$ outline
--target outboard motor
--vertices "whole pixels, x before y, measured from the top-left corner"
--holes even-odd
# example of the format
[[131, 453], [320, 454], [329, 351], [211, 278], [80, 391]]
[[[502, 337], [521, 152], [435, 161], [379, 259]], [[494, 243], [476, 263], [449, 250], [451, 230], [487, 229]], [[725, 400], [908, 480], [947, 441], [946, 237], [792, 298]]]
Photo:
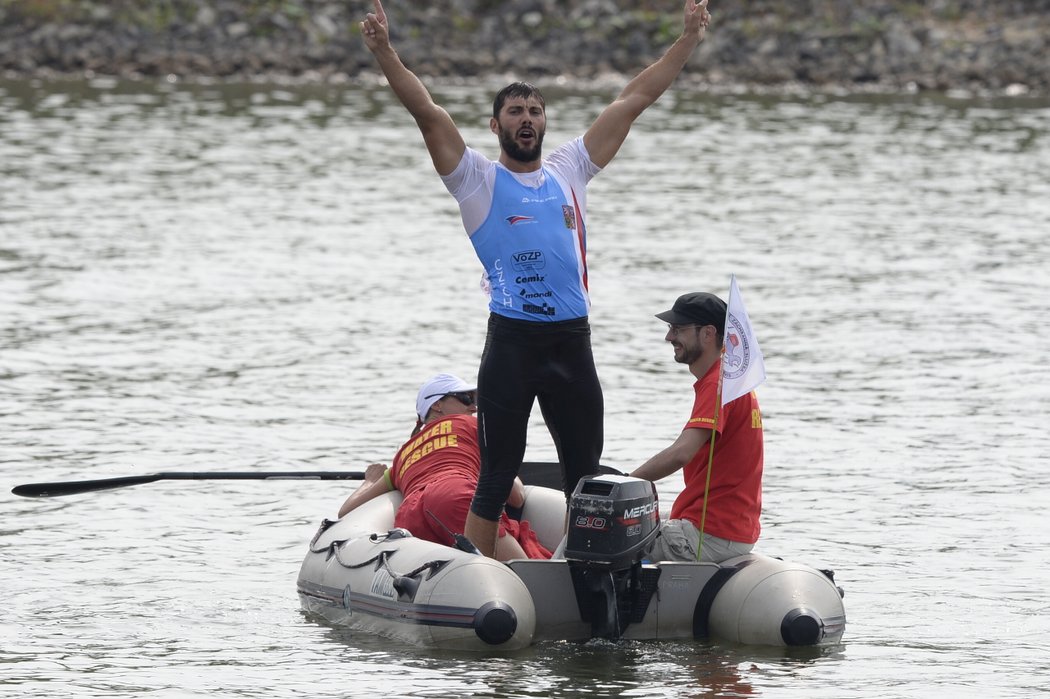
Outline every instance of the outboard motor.
[[567, 540], [564, 554], [569, 566], [582, 620], [592, 623], [592, 636], [618, 639], [630, 623], [642, 621], [656, 587], [660, 572], [657, 566], [641, 563], [646, 551], [659, 530], [659, 510], [655, 486], [650, 481], [625, 476], [601, 475], [580, 480], [570, 501]]

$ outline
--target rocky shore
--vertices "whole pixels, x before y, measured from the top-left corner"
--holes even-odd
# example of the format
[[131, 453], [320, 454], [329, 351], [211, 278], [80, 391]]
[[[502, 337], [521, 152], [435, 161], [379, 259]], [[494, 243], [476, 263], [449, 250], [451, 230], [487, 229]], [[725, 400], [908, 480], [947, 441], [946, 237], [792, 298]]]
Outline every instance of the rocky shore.
[[[716, 85], [764, 87], [803, 86], [875, 90], [964, 90], [987, 93], [1050, 95], [1050, 0], [891, 0], [876, 3], [845, 0], [752, 0], [748, 2], [712, 1], [713, 25], [682, 79]], [[143, 77], [174, 75], [180, 78], [346, 80], [373, 79], [377, 69], [359, 35], [358, 22], [371, 7], [370, 0], [44, 0], [0, 0], [0, 73], [6, 77], [104, 75]], [[590, 80], [609, 74], [633, 73], [656, 58], [679, 33], [681, 7], [678, 0], [446, 0], [413, 4], [391, 0], [386, 4], [396, 48], [406, 62], [423, 77], [467, 79], [489, 75], [527, 76], [537, 81], [554, 76]]]

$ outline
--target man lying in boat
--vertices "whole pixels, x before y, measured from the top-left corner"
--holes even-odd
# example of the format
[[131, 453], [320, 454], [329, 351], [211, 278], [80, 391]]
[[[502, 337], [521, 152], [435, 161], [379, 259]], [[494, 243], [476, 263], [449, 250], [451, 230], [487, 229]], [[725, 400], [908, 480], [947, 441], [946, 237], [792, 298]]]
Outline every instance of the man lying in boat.
[[[396, 489], [403, 493], [404, 499], [396, 514], [394, 526], [409, 530], [416, 537], [445, 545], [453, 545], [453, 535], [462, 532], [480, 473], [480, 457], [476, 411], [476, 389], [452, 374], [439, 374], [427, 380], [418, 391], [416, 403], [417, 422], [410, 438], [396, 453], [392, 466], [378, 473], [374, 464], [366, 473], [366, 480], [343, 504], [339, 511], [340, 518], [369, 500]], [[504, 513], [501, 517], [496, 549], [496, 559], [550, 558], [552, 553], [541, 544], [527, 521], [515, 521]], [[520, 507], [524, 501], [524, 485], [516, 478], [508, 503], [512, 507]]]

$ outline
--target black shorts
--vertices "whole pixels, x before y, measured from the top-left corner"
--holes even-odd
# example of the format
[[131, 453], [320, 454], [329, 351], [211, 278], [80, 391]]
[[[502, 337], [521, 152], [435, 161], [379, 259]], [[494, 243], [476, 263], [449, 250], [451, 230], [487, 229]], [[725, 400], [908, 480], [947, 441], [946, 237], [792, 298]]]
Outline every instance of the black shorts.
[[569, 499], [580, 477], [598, 474], [603, 444], [603, 397], [592, 356], [588, 318], [546, 323], [513, 320], [492, 313], [478, 377], [478, 415], [481, 473], [470, 510], [489, 522], [498, 520], [521, 465], [526, 448], [527, 426], [533, 404], [537, 399], [563, 468], [563, 489]]

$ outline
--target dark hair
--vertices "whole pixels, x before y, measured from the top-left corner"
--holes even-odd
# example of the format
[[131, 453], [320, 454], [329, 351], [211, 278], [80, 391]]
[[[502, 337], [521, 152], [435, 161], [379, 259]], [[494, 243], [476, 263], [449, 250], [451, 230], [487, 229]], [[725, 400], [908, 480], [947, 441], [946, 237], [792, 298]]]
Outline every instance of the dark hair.
[[518, 81], [506, 86], [497, 93], [493, 102], [493, 117], [498, 119], [501, 110], [508, 98], [515, 97], [528, 98], [533, 96], [537, 98], [545, 111], [545, 101], [541, 91], [530, 83]]

